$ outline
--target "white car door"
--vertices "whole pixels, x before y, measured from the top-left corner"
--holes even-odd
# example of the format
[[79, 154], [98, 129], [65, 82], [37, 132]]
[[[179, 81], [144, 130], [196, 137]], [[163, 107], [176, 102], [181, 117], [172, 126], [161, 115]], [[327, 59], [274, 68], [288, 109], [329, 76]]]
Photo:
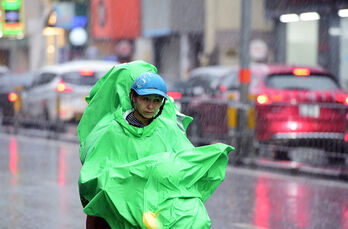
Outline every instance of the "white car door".
[[42, 72], [34, 82], [32, 86], [23, 93], [23, 106], [22, 110], [24, 115], [29, 118], [34, 119], [48, 119], [47, 115], [51, 116], [56, 114], [54, 109], [56, 101], [56, 95], [57, 93], [55, 89], [56, 81], [58, 80], [57, 74], [54, 73]]

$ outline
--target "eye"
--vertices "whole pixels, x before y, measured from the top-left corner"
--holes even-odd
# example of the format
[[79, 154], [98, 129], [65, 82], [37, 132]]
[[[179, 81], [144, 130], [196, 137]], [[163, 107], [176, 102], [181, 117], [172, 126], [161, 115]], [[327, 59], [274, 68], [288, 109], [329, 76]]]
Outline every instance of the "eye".
[[147, 102], [150, 101], [150, 98], [146, 96], [144, 96], [143, 98], [142, 96], [143, 101]]

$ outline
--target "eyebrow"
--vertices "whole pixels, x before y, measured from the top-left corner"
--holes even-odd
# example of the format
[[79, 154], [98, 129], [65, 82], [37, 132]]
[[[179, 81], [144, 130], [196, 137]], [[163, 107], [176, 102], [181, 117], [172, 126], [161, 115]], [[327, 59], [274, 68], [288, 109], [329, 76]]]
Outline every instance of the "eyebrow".
[[162, 97], [157, 95], [144, 95], [144, 97], [146, 97], [154, 99], [162, 99]]

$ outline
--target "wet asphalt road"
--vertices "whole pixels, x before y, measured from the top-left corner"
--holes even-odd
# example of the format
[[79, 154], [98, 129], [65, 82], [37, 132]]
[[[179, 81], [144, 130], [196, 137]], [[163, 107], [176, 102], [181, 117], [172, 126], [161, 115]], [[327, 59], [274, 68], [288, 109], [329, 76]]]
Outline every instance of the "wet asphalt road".
[[[80, 204], [77, 186], [79, 171], [81, 167], [78, 152], [78, 144], [73, 143], [21, 136], [17, 136], [0, 133], [0, 229], [11, 229], [22, 228], [27, 229], [48, 228], [53, 229], [69, 228], [74, 229], [84, 228], [85, 217]], [[316, 178], [289, 176], [272, 173], [241, 168], [228, 167], [225, 180], [206, 203], [207, 209], [212, 221], [212, 228], [217, 229], [244, 228], [299, 228], [348, 229], [348, 184], [341, 181], [327, 180]]]

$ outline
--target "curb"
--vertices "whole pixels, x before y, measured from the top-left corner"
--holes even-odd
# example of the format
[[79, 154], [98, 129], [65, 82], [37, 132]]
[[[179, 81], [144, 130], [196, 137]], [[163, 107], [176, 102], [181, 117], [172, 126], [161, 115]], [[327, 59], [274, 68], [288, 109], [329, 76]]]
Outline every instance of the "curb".
[[259, 158], [255, 159], [247, 159], [242, 161], [243, 165], [250, 167], [254, 167], [263, 169], [274, 170], [291, 174], [300, 174], [321, 177], [325, 177], [335, 179], [348, 180], [348, 166], [343, 167], [341, 166], [336, 166], [324, 167], [314, 166], [304, 163], [300, 162], [288, 161], [282, 161], [274, 160], [266, 158]]
[[79, 139], [78, 139], [77, 135], [76, 135], [72, 133], [61, 133], [53, 132], [48, 130], [32, 129], [27, 129], [21, 128], [15, 129], [14, 127], [10, 126], [0, 126], [0, 133], [5, 133], [10, 134], [27, 136], [32, 137], [37, 137], [49, 139], [53, 140], [64, 141], [75, 143], [79, 143]]

